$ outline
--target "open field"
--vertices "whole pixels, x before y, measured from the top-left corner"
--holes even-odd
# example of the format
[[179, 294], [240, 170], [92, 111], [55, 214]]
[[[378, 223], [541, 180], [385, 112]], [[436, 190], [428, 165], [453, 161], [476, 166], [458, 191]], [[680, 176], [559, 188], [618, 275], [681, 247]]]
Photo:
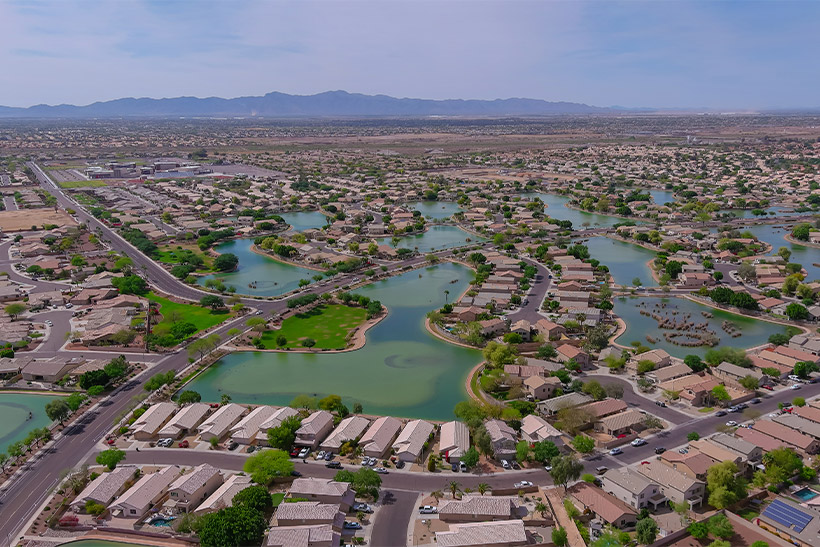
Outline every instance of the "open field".
[[60, 187], [69, 189], [73, 188], [94, 187], [103, 187], [107, 185], [104, 181], [100, 180], [77, 180], [73, 181], [58, 182]]
[[159, 312], [163, 317], [162, 323], [173, 323], [172, 319], [191, 323], [196, 326], [199, 331], [207, 329], [221, 323], [233, 315], [227, 312], [219, 313], [214, 313], [210, 309], [191, 304], [178, 303], [159, 296], [152, 292], [148, 296], [149, 300], [160, 304]]
[[41, 227], [45, 224], [52, 224], [59, 227], [68, 226], [75, 226], [78, 224], [64, 211], [60, 210], [55, 212], [54, 208], [42, 208], [40, 209], [30, 209], [10, 211], [0, 211], [0, 229], [5, 232], [29, 230], [34, 226]]
[[315, 349], [343, 349], [346, 345], [346, 339], [349, 332], [366, 320], [366, 309], [334, 304], [315, 308], [305, 313], [298, 314], [284, 320], [280, 329], [262, 334], [262, 341], [265, 349], [273, 349], [277, 347], [275, 341], [278, 336], [283, 335], [287, 338], [288, 342], [285, 347], [290, 348], [300, 348], [302, 339], [310, 338], [316, 341]]

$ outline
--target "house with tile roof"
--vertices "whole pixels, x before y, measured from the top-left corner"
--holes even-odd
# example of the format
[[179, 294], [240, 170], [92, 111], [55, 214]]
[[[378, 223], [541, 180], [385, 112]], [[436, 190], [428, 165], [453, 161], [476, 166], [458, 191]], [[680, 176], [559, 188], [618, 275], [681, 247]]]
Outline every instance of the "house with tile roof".
[[333, 530], [330, 524], [322, 524], [318, 525], [294, 526], [280, 527], [282, 526], [273, 527], [268, 531], [266, 543], [267, 547], [335, 547], [341, 544], [341, 537], [340, 533]]
[[406, 462], [416, 462], [421, 455], [425, 444], [429, 439], [434, 430], [434, 426], [430, 423], [422, 420], [413, 420], [406, 425], [397, 438], [392, 447], [397, 458]]
[[262, 446], [268, 446], [267, 434], [269, 429], [273, 429], [280, 426], [287, 418], [300, 415], [298, 411], [289, 407], [282, 407], [275, 410], [273, 414], [259, 426], [259, 430], [255, 439], [257, 445]]
[[702, 505], [706, 491], [705, 482], [685, 475], [657, 460], [653, 460], [647, 464], [642, 464], [637, 467], [638, 472], [654, 483], [658, 484], [663, 495], [677, 503], [688, 502], [691, 507]]
[[470, 447], [470, 435], [469, 430], [464, 423], [457, 421], [450, 421], [441, 425], [440, 430], [439, 451], [442, 457], [449, 463], [458, 463], [463, 455]]
[[493, 496], [465, 495], [460, 499], [442, 501], [439, 507], [439, 518], [446, 522], [473, 522], [507, 520], [516, 518], [516, 498], [504, 496]]
[[272, 526], [298, 526], [328, 524], [335, 532], [341, 532], [345, 519], [345, 514], [340, 511], [340, 505], [333, 503], [323, 503], [316, 501], [302, 501], [304, 502], [283, 503], [277, 508], [272, 521]]
[[632, 529], [637, 521], [637, 510], [614, 496], [591, 484], [581, 481], [568, 489], [567, 493], [571, 501], [580, 508], [582, 513], [588, 511], [604, 522], [622, 530]]
[[608, 470], [602, 477], [603, 490], [634, 508], [639, 510], [651, 506], [656, 509], [661, 504], [665, 504], [667, 500], [666, 496], [661, 492], [659, 485], [630, 467], [620, 467], [622, 468]]
[[379, 458], [385, 457], [391, 448], [393, 443], [401, 430], [401, 421], [396, 418], [388, 416], [384, 416], [375, 420], [366, 431], [359, 441], [359, 447], [361, 447], [365, 456]]
[[145, 515], [150, 509], [164, 498], [171, 483], [179, 476], [180, 470], [179, 466], [166, 466], [153, 473], [145, 474], [108, 508], [116, 516], [138, 519]]
[[234, 425], [244, 416], [247, 411], [246, 407], [234, 403], [230, 403], [220, 407], [217, 411], [210, 415], [198, 428], [201, 441], [209, 442], [213, 438], [220, 440], [226, 436]]
[[169, 498], [167, 504], [187, 512], [197, 507], [223, 483], [223, 478], [219, 470], [208, 464], [202, 464], [195, 467], [189, 472], [178, 477], [168, 488]]
[[214, 512], [227, 507], [231, 507], [233, 503], [233, 499], [236, 494], [253, 485], [250, 477], [246, 475], [234, 474], [229, 477], [209, 496], [198, 506], [193, 511], [195, 514], [200, 515]]
[[521, 435], [522, 439], [532, 443], [544, 441], [550, 441], [560, 447], [563, 443], [561, 439], [562, 433], [541, 417], [533, 414], [529, 414], [522, 419], [521, 424]]
[[510, 520], [506, 521], [495, 521], [476, 523], [451, 524], [448, 530], [435, 533], [435, 543], [441, 547], [511, 547], [528, 544], [528, 539], [522, 520]]
[[205, 420], [210, 411], [209, 405], [205, 403], [193, 403], [183, 407], [160, 429], [158, 436], [164, 438], [169, 437], [175, 439], [193, 433], [199, 425]]
[[321, 441], [330, 433], [333, 428], [333, 414], [324, 410], [319, 410], [302, 420], [300, 428], [296, 432], [296, 439], [294, 444], [297, 446], [308, 447], [312, 449], [316, 449]]
[[354, 501], [355, 495], [348, 482], [339, 482], [328, 479], [309, 477], [307, 478], [298, 478], [293, 481], [289, 490], [289, 498], [303, 498], [309, 501], [315, 501], [323, 503], [340, 505], [343, 512], [347, 512]]
[[354, 415], [344, 418], [338, 425], [320, 445], [322, 450], [337, 452], [345, 442], [358, 440], [369, 426], [370, 420], [361, 416]]
[[117, 496], [123, 492], [131, 481], [136, 477], [139, 470], [136, 466], [121, 465], [110, 471], [101, 474], [91, 481], [71, 503], [71, 509], [76, 512], [84, 512], [86, 502], [90, 501], [107, 507]]
[[158, 433], [177, 411], [177, 404], [169, 402], [161, 402], [153, 405], [146, 410], [130, 427], [134, 439], [141, 441], [150, 441], [156, 438]]
[[261, 424], [267, 421], [277, 412], [275, 408], [268, 406], [259, 406], [252, 410], [249, 414], [245, 416], [230, 429], [231, 440], [243, 445], [250, 445], [255, 441], [260, 431]]
[[491, 441], [494, 457], [498, 460], [509, 460], [515, 458], [517, 438], [515, 431], [505, 422], [493, 419], [495, 420], [489, 420], [484, 424]]

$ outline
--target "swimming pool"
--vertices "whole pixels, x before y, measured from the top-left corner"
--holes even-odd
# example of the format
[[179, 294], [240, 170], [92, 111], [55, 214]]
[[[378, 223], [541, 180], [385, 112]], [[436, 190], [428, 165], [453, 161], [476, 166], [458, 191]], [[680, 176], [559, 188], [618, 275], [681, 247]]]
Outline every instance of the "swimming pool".
[[804, 501], [808, 501], [820, 495], [815, 491], [807, 487], [806, 487], [794, 492], [794, 496]]

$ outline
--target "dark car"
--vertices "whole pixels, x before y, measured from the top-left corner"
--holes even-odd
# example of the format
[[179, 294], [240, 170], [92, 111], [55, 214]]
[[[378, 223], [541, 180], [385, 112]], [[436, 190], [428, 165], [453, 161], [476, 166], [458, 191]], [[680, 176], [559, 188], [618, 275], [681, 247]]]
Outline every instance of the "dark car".
[[752, 404], [759, 404], [761, 403], [761, 399], [757, 398], [750, 400], [751, 405]]
[[232, 441], [228, 446], [228, 450], [232, 451], [236, 449], [238, 447], [238, 443], [234, 441]]
[[341, 463], [337, 461], [331, 461], [326, 464], [327, 469], [328, 468], [337, 469], [341, 469], [342, 467]]
[[396, 462], [395, 467], [398, 469], [403, 469], [405, 466], [405, 462], [402, 460], [400, 460]]
[[657, 454], [661, 454], [665, 452], [666, 450], [666, 449], [662, 447], [658, 447], [655, 449], [655, 453]]
[[330, 461], [333, 460], [334, 456], [335, 455], [331, 452], [327, 452], [324, 456], [324, 460], [326, 461]]
[[726, 416], [728, 412], [721, 410], [714, 414], [719, 417]]
[[663, 407], [667, 407], [666, 403], [662, 401], [657, 401], [654, 403], [658, 406]]
[[296, 477], [301, 477], [302, 475], [302, 473], [294, 470], [295, 471], [291, 471], [291, 476]]

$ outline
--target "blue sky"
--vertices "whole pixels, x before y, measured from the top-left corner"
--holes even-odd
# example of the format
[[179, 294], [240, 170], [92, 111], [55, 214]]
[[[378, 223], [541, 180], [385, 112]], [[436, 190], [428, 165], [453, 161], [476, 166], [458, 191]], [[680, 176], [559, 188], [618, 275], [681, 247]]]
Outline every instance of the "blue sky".
[[700, 107], [730, 109], [820, 107], [820, 1], [614, 1], [436, 0], [323, 1], [225, 0], [1, 0], [0, 5], [0, 104], [15, 106], [64, 103], [81, 104], [122, 97], [223, 96], [259, 95], [272, 91], [306, 95], [334, 89], [401, 97], [486, 99], [520, 97], [638, 107]]

